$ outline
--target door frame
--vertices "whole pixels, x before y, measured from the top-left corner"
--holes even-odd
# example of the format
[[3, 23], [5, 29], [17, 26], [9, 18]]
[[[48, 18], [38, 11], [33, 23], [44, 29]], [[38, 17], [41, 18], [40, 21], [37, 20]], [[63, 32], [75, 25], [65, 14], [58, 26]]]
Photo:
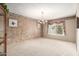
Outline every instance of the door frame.
[[8, 19], [8, 14], [5, 10], [1, 4], [0, 5], [0, 10], [1, 8], [4, 14], [4, 42], [3, 40], [4, 47], [4, 51], [5, 55], [4, 53], [5, 57], [7, 54], [7, 29], [6, 24], [7, 26], [6, 22]]

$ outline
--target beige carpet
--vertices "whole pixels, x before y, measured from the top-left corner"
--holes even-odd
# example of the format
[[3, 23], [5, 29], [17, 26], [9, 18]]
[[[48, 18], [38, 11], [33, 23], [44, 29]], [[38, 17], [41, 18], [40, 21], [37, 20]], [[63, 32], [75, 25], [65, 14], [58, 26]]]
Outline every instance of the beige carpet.
[[8, 45], [8, 51], [7, 55], [10, 56], [69, 56], [72, 55], [70, 56], [76, 55], [76, 45], [74, 43], [62, 41], [54, 39], [40, 38], [36, 38], [38, 39], [34, 39], [28, 40], [15, 44]]

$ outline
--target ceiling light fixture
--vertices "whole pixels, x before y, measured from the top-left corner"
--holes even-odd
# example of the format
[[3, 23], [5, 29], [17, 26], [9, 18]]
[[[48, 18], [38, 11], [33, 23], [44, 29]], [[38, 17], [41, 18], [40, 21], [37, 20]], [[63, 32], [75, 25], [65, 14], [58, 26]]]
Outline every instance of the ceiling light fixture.
[[44, 11], [41, 11], [41, 18], [38, 22], [41, 24], [43, 24], [47, 23], [47, 20], [44, 19]]

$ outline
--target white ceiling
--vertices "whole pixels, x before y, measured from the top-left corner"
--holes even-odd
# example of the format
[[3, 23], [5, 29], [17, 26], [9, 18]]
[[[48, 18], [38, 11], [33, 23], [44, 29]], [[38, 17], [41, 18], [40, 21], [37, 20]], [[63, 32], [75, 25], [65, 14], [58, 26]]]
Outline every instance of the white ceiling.
[[53, 19], [58, 18], [65, 17], [73, 15], [75, 15], [76, 11], [76, 4], [70, 3], [7, 3], [8, 7], [10, 11], [11, 12], [21, 15], [33, 18], [37, 19], [41, 19], [41, 15], [42, 17], [41, 12], [42, 10], [44, 12], [43, 17], [45, 19]]

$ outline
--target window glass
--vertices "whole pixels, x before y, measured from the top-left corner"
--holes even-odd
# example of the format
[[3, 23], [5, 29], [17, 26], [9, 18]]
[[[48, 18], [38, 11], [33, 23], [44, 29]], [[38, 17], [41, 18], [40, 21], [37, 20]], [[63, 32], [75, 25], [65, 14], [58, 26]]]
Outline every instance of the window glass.
[[54, 22], [50, 24], [49, 22], [48, 27], [48, 34], [51, 35], [59, 35], [64, 36], [65, 32], [64, 21], [60, 22], [62, 21], [57, 22], [59, 21], [55, 22]]

